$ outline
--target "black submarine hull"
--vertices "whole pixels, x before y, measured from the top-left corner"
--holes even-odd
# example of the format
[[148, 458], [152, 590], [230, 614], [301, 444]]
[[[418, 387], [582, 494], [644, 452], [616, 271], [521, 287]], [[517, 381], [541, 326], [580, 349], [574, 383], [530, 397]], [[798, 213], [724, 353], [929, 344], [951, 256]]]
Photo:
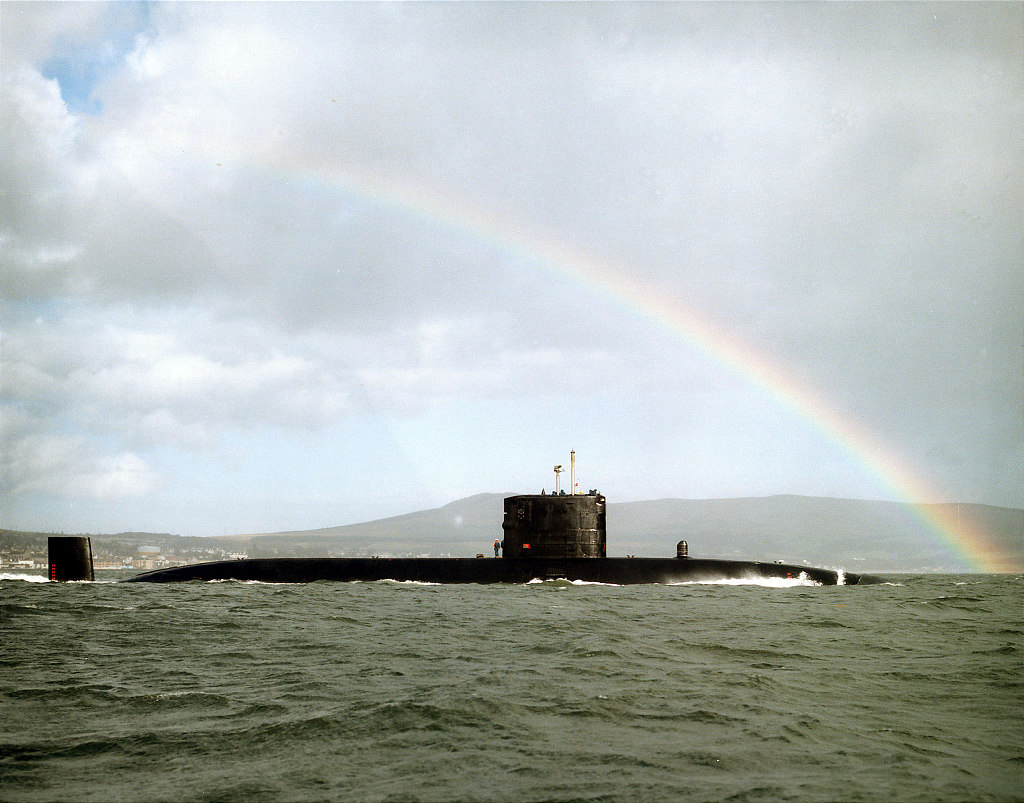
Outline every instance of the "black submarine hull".
[[393, 581], [450, 584], [528, 583], [532, 580], [565, 580], [623, 585], [632, 584], [665, 584], [722, 580], [805, 579], [824, 585], [878, 583], [880, 578], [819, 568], [764, 562], [685, 558], [556, 558], [274, 558], [221, 561], [158, 569], [129, 578], [124, 582], [247, 581], [274, 583], [305, 583], [321, 581], [348, 582], [389, 580]]

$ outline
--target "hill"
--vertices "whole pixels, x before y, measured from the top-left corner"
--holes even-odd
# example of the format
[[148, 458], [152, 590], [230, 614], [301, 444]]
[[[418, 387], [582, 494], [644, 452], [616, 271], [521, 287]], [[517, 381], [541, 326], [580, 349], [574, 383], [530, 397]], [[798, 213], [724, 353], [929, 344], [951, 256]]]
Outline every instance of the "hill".
[[501, 538], [501, 524], [503, 516], [503, 498], [512, 494], [493, 494], [483, 493], [458, 500], [442, 507], [363, 523], [312, 530], [229, 536], [225, 539], [238, 545], [244, 544], [252, 556], [266, 557], [291, 554], [337, 556], [363, 555], [460, 557], [488, 551], [495, 538]]
[[[608, 504], [608, 551], [609, 555], [673, 556], [677, 540], [688, 540], [691, 556], [780, 560], [871, 571], [962, 571], [963, 563], [938, 533], [925, 524], [912, 506], [891, 502], [795, 496], [775, 496], [712, 500], [668, 499]], [[500, 537], [504, 494], [478, 494], [435, 509], [359, 524], [314, 530], [233, 537], [245, 543], [250, 555], [399, 555], [466, 556], [481, 552], [487, 554], [494, 539]], [[1004, 571], [1024, 571], [1024, 510], [961, 504], [963, 521], [972, 521], [1010, 556]]]
[[[614, 531], [616, 548], [638, 554], [651, 554], [662, 533], [662, 542], [677, 534], [689, 542], [691, 555], [730, 558], [746, 557], [840, 567], [858, 571], [961, 571], [963, 563], [948, 545], [949, 541], [924, 522], [913, 506], [899, 503], [835, 498], [775, 496], [769, 497], [710, 500], [687, 500], [671, 499], [608, 505], [609, 542]], [[1000, 569], [1004, 571], [1024, 571], [1024, 510], [962, 503], [960, 510], [963, 522], [970, 521], [996, 544], [1009, 559]], [[931, 514], [950, 505], [928, 505], [923, 508]]]
[[[673, 556], [677, 540], [686, 539], [693, 557], [748, 558], [840, 567], [855, 571], [896, 572], [959, 572], [966, 565], [944, 537], [926, 524], [912, 506], [890, 502], [795, 496], [777, 496], [710, 500], [666, 499], [608, 504], [608, 555]], [[502, 536], [503, 494], [484, 494], [464, 498], [438, 508], [358, 524], [310, 530], [200, 538], [140, 533], [93, 536], [94, 550], [127, 554], [140, 545], [158, 545], [165, 553], [207, 560], [219, 553], [245, 552], [252, 557], [293, 556], [471, 556], [477, 553], [489, 554], [493, 540]], [[959, 505], [963, 522], [972, 521], [1007, 558], [1001, 570], [1024, 572], [1024, 510], [969, 504]], [[0, 547], [29, 543], [45, 546], [45, 534], [0, 531]]]

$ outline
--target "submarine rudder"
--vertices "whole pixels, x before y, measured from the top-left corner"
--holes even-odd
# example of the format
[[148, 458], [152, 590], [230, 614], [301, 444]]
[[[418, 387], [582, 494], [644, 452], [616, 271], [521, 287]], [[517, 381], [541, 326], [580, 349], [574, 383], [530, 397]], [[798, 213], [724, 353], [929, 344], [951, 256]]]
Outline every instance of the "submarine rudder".
[[48, 576], [51, 581], [94, 581], [94, 568], [90, 536], [48, 536]]

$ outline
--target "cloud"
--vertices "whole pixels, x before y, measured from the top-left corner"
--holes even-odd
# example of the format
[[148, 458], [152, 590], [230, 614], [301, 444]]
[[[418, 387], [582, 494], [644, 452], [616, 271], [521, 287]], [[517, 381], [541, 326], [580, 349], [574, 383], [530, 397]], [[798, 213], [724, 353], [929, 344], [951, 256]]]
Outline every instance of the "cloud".
[[[684, 444], [699, 442], [706, 475], [725, 479], [747, 464], [750, 485], [775, 487], [755, 472], [766, 452], [798, 453], [779, 462], [778, 492], [819, 489], [820, 462], [842, 459], [762, 409], [767, 393], [722, 367], [726, 359], [616, 297], [616, 282], [637, 282], [702, 315], [798, 376], [826, 402], [877, 434], [951, 494], [1003, 502], [1020, 499], [1020, 376], [1022, 86], [1019, 10], [1012, 6], [845, 6], [261, 4], [4, 4], [0, 181], [5, 451], [19, 488], [41, 488], [30, 466], [51, 466], [60, 478], [45, 488], [185, 489], [183, 466], [203, 458], [223, 470], [233, 438], [269, 444], [267, 432], [333, 433], [368, 422], [434, 443], [430, 428], [456, 408], [468, 433], [500, 407], [537, 426], [568, 400], [613, 430], [642, 433], [643, 444], [620, 474], [637, 477], [650, 462], [674, 466], [664, 492], [694, 483]], [[586, 276], [599, 263], [614, 278], [601, 292]], [[751, 446], [751, 422], [772, 429]], [[569, 423], [551, 439], [574, 437]]]
[[94, 453], [84, 438], [38, 435], [31, 436], [8, 443], [3, 460], [4, 477], [11, 494], [16, 495], [41, 492], [59, 497], [85, 497], [108, 501], [144, 497], [154, 490], [157, 480], [147, 463], [135, 454], [124, 452], [110, 455]]

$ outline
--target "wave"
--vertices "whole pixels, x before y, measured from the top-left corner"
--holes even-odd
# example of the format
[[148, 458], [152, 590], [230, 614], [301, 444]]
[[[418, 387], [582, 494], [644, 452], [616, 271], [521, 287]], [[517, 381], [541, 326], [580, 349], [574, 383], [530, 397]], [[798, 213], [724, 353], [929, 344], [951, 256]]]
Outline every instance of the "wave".
[[[20, 581], [34, 583], [48, 583], [53, 582], [47, 576], [43, 575], [11, 573], [0, 573], [0, 582], [7, 581]], [[59, 585], [78, 584], [100, 585], [120, 583], [118, 579], [105, 579], [101, 580], [77, 580], [61, 581]]]
[[51, 582], [47, 576], [43, 575], [34, 575], [14, 573], [0, 573], [0, 581], [20, 581], [38, 583], [46, 583]]
[[753, 576], [741, 578], [725, 578], [685, 581], [671, 583], [667, 585], [679, 586], [702, 585], [742, 586], [749, 585], [773, 588], [808, 587], [817, 587], [823, 584], [812, 580], [806, 573], [802, 572], [797, 578], [774, 578]]

